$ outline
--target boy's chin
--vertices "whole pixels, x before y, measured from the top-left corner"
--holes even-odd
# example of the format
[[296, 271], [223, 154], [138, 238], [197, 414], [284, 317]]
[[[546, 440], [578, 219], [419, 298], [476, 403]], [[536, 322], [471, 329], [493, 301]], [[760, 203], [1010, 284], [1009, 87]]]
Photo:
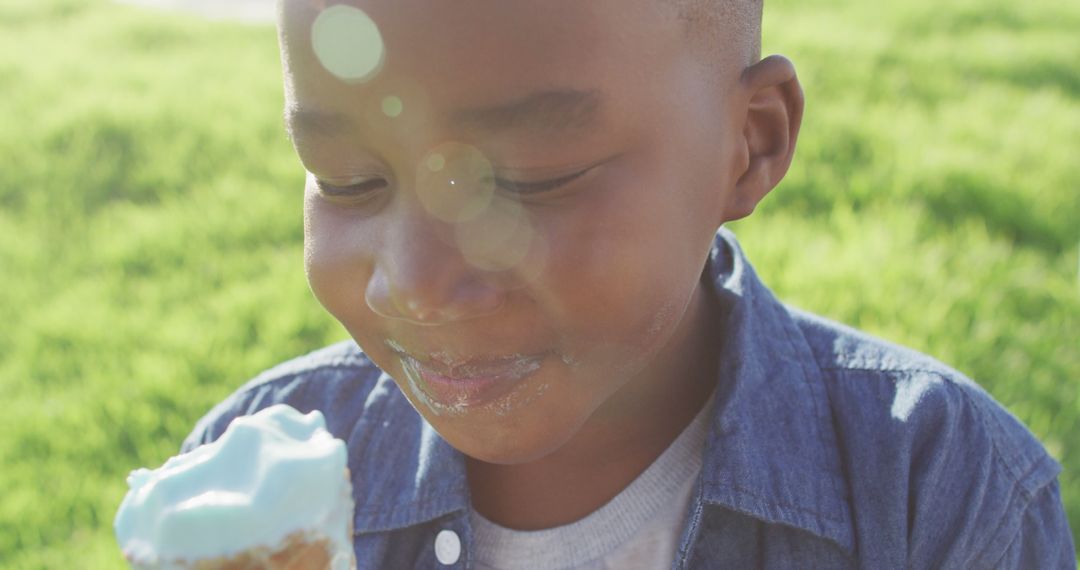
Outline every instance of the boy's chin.
[[511, 430], [503, 431], [496, 436], [477, 434], [474, 427], [470, 433], [444, 433], [438, 424], [432, 424], [448, 443], [471, 460], [498, 465], [521, 465], [544, 459], [557, 451], [572, 439], [577, 430], [564, 425], [558, 426], [549, 420], [543, 420], [531, 434], [523, 432], [525, 426], [519, 424], [517, 433]]
[[460, 451], [470, 460], [495, 465], [511, 466], [516, 465], [524, 465], [538, 461], [550, 455], [561, 446], [555, 445], [538, 450], [534, 448], [528, 450], [524, 448], [492, 450], [488, 449], [472, 450], [467, 445], [465, 450], [457, 446], [453, 446]]

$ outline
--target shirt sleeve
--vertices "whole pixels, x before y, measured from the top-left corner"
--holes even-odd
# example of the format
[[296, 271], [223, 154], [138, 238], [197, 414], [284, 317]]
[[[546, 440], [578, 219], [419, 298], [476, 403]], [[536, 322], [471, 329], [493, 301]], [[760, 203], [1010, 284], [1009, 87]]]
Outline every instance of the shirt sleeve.
[[1059, 482], [1055, 479], [1035, 496], [1024, 513], [1020, 527], [1001, 559], [993, 567], [1000, 570], [1037, 568], [1042, 569], [1063, 569], [1074, 570], [1077, 566], [1075, 549], [1073, 539], [1060, 495]]

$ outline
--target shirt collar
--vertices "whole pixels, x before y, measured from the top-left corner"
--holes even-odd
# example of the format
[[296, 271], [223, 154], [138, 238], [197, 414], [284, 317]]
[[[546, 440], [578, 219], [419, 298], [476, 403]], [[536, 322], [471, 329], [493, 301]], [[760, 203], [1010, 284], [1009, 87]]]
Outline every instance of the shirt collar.
[[821, 372], [806, 339], [786, 309], [759, 280], [731, 232], [723, 228], [718, 233], [705, 270], [727, 315], [723, 334], [715, 408], [705, 450], [702, 484], [703, 501], [770, 522], [793, 526], [833, 541], [851, 552], [854, 547], [853, 529], [837, 439]]
[[[721, 227], [704, 269], [725, 312], [718, 382], [702, 465], [702, 501], [762, 520], [796, 527], [832, 541], [853, 552], [853, 532], [837, 441], [819, 368], [809, 347], [788, 312], [757, 277], [731, 232]], [[351, 465], [357, 502], [355, 528], [358, 533], [390, 530], [419, 524], [469, 507], [464, 458], [417, 414], [400, 414], [410, 404], [384, 373], [369, 398], [362, 422], [375, 429], [391, 418], [397, 426], [394, 437], [367, 436], [350, 444], [354, 462], [384, 459], [388, 462], [379, 481], [357, 479], [357, 473], [371, 473], [371, 466]], [[411, 481], [401, 479], [401, 473], [415, 473]], [[383, 405], [373, 405], [373, 400], [382, 400]]]

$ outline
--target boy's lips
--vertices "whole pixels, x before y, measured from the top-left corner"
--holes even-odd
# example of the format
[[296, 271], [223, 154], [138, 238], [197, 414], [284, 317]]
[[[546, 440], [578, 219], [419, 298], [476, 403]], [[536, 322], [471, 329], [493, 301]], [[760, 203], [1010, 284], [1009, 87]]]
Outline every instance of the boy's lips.
[[444, 353], [437, 353], [422, 359], [391, 344], [391, 349], [398, 355], [407, 377], [416, 387], [442, 407], [461, 411], [465, 408], [478, 406], [492, 401], [509, 393], [539, 369], [547, 353], [527, 355], [515, 354], [506, 356], [467, 358], [447, 358]]

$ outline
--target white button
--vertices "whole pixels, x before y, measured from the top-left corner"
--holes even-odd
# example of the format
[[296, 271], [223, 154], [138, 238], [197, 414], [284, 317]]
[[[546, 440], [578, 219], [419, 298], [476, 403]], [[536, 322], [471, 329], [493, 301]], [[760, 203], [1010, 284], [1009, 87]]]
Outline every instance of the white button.
[[461, 542], [459, 536], [453, 530], [443, 530], [438, 533], [435, 542], [435, 550], [436, 556], [439, 562], [445, 565], [450, 565], [455, 563], [459, 560], [461, 552]]

